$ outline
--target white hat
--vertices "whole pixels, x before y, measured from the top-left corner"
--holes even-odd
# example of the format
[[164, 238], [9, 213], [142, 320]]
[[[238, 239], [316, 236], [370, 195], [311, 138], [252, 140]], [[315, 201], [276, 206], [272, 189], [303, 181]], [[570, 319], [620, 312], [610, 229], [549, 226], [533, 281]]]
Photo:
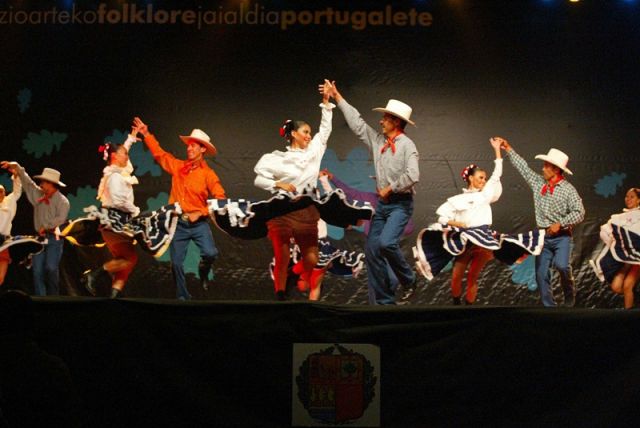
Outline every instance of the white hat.
[[548, 162], [558, 167], [567, 173], [573, 176], [573, 173], [567, 168], [567, 164], [570, 158], [563, 152], [555, 148], [551, 148], [546, 155], [542, 154], [536, 155], [535, 158]]
[[387, 103], [386, 107], [373, 108], [373, 111], [378, 111], [388, 113], [405, 121], [414, 126], [416, 126], [414, 122], [409, 119], [412, 113], [412, 108], [408, 105], [400, 101], [394, 99], [390, 99]]
[[44, 168], [41, 174], [33, 177], [34, 179], [39, 180], [44, 180], [56, 184], [61, 187], [66, 187], [66, 185], [62, 182], [60, 180], [61, 173], [58, 170], [50, 168]]
[[189, 136], [180, 136], [180, 139], [186, 144], [188, 144], [190, 140], [195, 140], [206, 148], [206, 153], [210, 154], [213, 156], [217, 153], [217, 149], [215, 147], [212, 143], [210, 137], [203, 131], [199, 129], [193, 129]]

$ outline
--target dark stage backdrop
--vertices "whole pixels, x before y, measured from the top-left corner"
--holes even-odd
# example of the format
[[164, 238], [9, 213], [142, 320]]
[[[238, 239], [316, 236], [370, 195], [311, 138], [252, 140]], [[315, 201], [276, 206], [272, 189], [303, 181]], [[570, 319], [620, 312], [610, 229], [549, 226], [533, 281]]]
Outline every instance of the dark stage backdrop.
[[[186, 149], [178, 137], [199, 127], [212, 136], [220, 154], [211, 162], [230, 197], [262, 198], [268, 195], [253, 186], [253, 167], [262, 154], [284, 146], [277, 129], [286, 118], [308, 120], [316, 129], [319, 121], [317, 85], [324, 78], [334, 79], [344, 96], [375, 127], [380, 116], [370, 108], [383, 106], [391, 97], [411, 104], [417, 127], [407, 130], [420, 152], [421, 175], [413, 219], [416, 228], [401, 241], [408, 258], [419, 229], [436, 220], [434, 211], [446, 198], [460, 191], [459, 171], [471, 161], [492, 169], [492, 152], [487, 139], [494, 135], [505, 136], [536, 170], [542, 165], [533, 158], [553, 146], [570, 154], [571, 182], [578, 188], [587, 210], [586, 221], [575, 230], [574, 266], [579, 286], [578, 305], [607, 307], [621, 305], [592, 275], [587, 262], [599, 248], [598, 227], [621, 208], [625, 189], [640, 184], [638, 169], [638, 87], [640, 39], [640, 5], [634, 2], [496, 1], [280, 1], [122, 2], [118, 1], [0, 2], [0, 137], [3, 159], [20, 161], [33, 176], [47, 166], [60, 169], [72, 207], [71, 217], [81, 216], [83, 207], [93, 204], [103, 165], [96, 148], [105, 141], [123, 140], [134, 115], [143, 118], [164, 147], [182, 158]], [[190, 285], [198, 298], [271, 298], [271, 285], [266, 270], [272, 252], [268, 240], [240, 241], [213, 231], [222, 255], [216, 265], [217, 287], [205, 295], [192, 275]], [[323, 165], [352, 187], [373, 192], [371, 157], [345, 125], [341, 112], [335, 111], [333, 131]], [[492, 263], [483, 274], [479, 302], [493, 304], [536, 304], [531, 260], [513, 268]], [[535, 226], [531, 192], [507, 160], [503, 177], [504, 195], [493, 207], [495, 229], [507, 232], [523, 231]], [[135, 202], [146, 210], [166, 203], [171, 178], [160, 170], [141, 143], [131, 151], [138, 178]], [[173, 289], [166, 256], [159, 262], [144, 256], [129, 285], [129, 296], [172, 297]], [[82, 294], [76, 283], [79, 272], [107, 255], [68, 247], [62, 262], [67, 294]], [[366, 281], [326, 279], [324, 300], [334, 303], [365, 303]], [[448, 303], [446, 272], [411, 299], [418, 303]], [[365, 238], [361, 232], [331, 229], [330, 236], [338, 247], [361, 249]], [[23, 197], [14, 224], [13, 233], [32, 233], [32, 208]], [[11, 277], [15, 285], [30, 288], [29, 272], [13, 265]], [[197, 251], [191, 248], [187, 270], [196, 272]], [[8, 174], [0, 178], [8, 186]]]

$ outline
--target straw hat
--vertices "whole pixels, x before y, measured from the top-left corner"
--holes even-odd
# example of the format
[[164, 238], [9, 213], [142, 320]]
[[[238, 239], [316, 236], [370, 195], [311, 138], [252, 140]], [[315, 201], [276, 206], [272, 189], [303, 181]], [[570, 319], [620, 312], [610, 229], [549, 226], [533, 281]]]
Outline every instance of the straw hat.
[[180, 136], [180, 139], [187, 145], [191, 140], [195, 140], [206, 148], [206, 154], [211, 154], [209, 155], [215, 156], [217, 152], [216, 147], [212, 143], [210, 137], [203, 131], [199, 129], [193, 129], [189, 136]]
[[66, 185], [62, 182], [60, 180], [61, 173], [58, 170], [50, 168], [44, 168], [41, 174], [33, 177], [34, 179], [47, 181], [57, 185], [61, 187], [66, 187]]
[[394, 99], [390, 99], [387, 103], [386, 107], [382, 108], [383, 107], [374, 108], [373, 111], [377, 111], [387, 113], [399, 118], [414, 126], [416, 126], [414, 122], [409, 119], [412, 113], [412, 108], [408, 105], [400, 101]]
[[568, 155], [561, 151], [557, 149], [551, 148], [546, 155], [542, 154], [536, 155], [535, 158], [548, 162], [558, 167], [568, 174], [573, 176], [573, 174], [567, 167], [569, 159]]

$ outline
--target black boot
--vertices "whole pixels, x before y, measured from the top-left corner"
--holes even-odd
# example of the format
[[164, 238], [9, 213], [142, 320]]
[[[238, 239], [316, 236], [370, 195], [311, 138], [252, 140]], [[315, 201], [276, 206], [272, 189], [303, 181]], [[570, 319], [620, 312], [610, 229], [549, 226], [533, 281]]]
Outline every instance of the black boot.
[[98, 277], [103, 273], [106, 272], [102, 265], [98, 268], [93, 270], [88, 270], [84, 272], [81, 278], [81, 282], [85, 287], [88, 292], [93, 296], [96, 296], [96, 289]]
[[453, 299], [453, 305], [461, 305], [461, 298], [459, 297], [455, 297], [451, 298]]
[[115, 288], [112, 288], [111, 291], [110, 297], [111, 299], [115, 299], [124, 297], [123, 292], [122, 290], [119, 290]]
[[204, 291], [208, 291], [209, 287], [209, 273], [212, 269], [214, 260], [212, 259], [201, 258], [198, 269], [200, 281], [202, 287]]

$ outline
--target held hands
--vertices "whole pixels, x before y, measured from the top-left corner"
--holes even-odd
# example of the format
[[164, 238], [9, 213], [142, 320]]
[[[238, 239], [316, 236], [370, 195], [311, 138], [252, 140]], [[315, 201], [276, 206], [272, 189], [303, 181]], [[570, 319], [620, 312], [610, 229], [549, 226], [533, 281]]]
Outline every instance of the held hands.
[[337, 103], [341, 99], [340, 95], [335, 84], [335, 81], [331, 81], [327, 79], [324, 79], [324, 83], [318, 86], [319, 91], [323, 96], [328, 98], [326, 99], [333, 98]]
[[149, 133], [148, 126], [138, 117], [134, 117], [133, 123], [132, 126], [132, 133], [136, 130], [136, 136], [139, 132], [143, 137], [145, 137], [150, 134]]
[[500, 146], [498, 147], [508, 152], [512, 150], [511, 146], [507, 140], [501, 137], [496, 136], [490, 139], [491, 145], [495, 148], [494, 142]]
[[16, 175], [17, 173], [17, 169], [19, 166], [18, 162], [2, 161], [0, 163], [0, 167], [4, 169], [7, 169], [11, 174]]
[[501, 139], [503, 138], [497, 137], [492, 137], [494, 138], [490, 138], [490, 143], [493, 148], [495, 153], [496, 159], [500, 159], [502, 158], [501, 153], [501, 148], [502, 142], [506, 140]]

